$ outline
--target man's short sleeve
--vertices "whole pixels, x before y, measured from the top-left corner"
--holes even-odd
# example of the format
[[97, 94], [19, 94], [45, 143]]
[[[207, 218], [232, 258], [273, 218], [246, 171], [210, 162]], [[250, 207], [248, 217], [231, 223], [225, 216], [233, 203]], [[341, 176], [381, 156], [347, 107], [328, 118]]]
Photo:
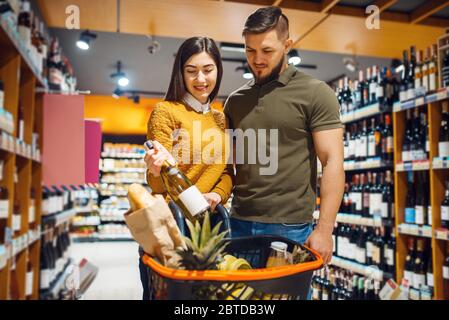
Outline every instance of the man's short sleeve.
[[316, 87], [313, 94], [311, 98], [312, 100], [311, 107], [312, 105], [311, 115], [309, 125], [311, 131], [318, 131], [334, 129], [339, 128], [344, 128], [344, 126], [341, 122], [340, 117], [340, 105], [335, 94], [331, 88], [326, 84], [324, 82], [320, 82]]

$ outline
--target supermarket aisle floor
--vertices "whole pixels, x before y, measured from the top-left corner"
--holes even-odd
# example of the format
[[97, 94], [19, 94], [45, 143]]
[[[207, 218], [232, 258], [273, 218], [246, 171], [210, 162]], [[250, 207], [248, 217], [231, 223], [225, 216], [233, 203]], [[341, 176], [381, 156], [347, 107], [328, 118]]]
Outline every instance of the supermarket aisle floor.
[[134, 242], [106, 242], [78, 243], [72, 242], [72, 248], [71, 257], [78, 263], [84, 257], [99, 268], [99, 270], [96, 278], [89, 288], [84, 296], [84, 300], [140, 300], [142, 297], [142, 291], [138, 266], [138, 244]]

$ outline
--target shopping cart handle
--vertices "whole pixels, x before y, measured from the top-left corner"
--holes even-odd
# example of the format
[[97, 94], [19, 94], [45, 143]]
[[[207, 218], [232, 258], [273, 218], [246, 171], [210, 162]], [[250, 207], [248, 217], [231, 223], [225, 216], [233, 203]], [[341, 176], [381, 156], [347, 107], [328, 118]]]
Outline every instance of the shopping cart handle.
[[225, 207], [221, 204], [218, 204], [215, 209], [218, 214], [220, 214], [223, 222], [223, 228], [228, 231], [228, 234], [226, 236], [227, 238], [231, 238], [232, 237], [231, 230], [230, 221], [230, 217], [229, 213]]
[[173, 214], [175, 220], [182, 235], [186, 235], [185, 223], [184, 219], [185, 219], [180, 209], [176, 204], [175, 202], [171, 200], [168, 204]]

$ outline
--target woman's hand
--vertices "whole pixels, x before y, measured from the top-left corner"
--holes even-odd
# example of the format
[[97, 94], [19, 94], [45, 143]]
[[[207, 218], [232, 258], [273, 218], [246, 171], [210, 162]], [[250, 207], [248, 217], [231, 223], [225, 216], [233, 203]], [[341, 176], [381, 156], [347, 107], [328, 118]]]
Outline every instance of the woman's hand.
[[214, 192], [209, 192], [211, 193], [207, 193], [203, 194], [206, 200], [209, 204], [211, 208], [211, 211], [214, 211], [216, 206], [221, 203], [222, 200], [220, 195]]
[[171, 165], [177, 164], [173, 157], [164, 146], [157, 141], [153, 140], [154, 149], [148, 150], [146, 153], [144, 160], [150, 172], [154, 177], [159, 177], [160, 173], [163, 162], [167, 160]]

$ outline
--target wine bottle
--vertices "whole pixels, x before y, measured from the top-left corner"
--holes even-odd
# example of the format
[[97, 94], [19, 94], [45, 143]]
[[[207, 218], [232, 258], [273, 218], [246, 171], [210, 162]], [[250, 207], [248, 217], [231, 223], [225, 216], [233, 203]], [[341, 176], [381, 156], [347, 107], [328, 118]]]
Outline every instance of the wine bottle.
[[377, 66], [373, 65], [371, 71], [371, 78], [369, 83], [370, 103], [371, 104], [377, 102], [377, 97], [376, 92], [377, 94], [378, 81]]
[[437, 46], [438, 45], [434, 44], [431, 47], [431, 56], [428, 69], [429, 68], [428, 72], [429, 76], [429, 92], [433, 92], [437, 90], [439, 88], [438, 81], [438, 52]]
[[26, 286], [25, 293], [28, 300], [32, 299], [33, 290], [33, 286], [34, 276], [33, 266], [30, 260], [28, 259], [27, 263], [26, 274], [26, 282], [25, 280]]
[[371, 120], [371, 124], [369, 132], [367, 133], [368, 135], [368, 140], [367, 138], [368, 144], [367, 148], [368, 152], [368, 158], [375, 157], [376, 155], [376, 135], [375, 120], [373, 117]]
[[404, 278], [408, 280], [409, 284], [410, 287], [414, 287], [413, 282], [414, 276], [413, 278], [414, 272], [413, 266], [415, 257], [414, 248], [414, 239], [410, 237], [409, 239], [408, 237], [408, 244], [407, 248], [408, 248], [404, 269]]
[[449, 244], [446, 243], [446, 255], [444, 260], [442, 269], [443, 281], [445, 282], [445, 286], [448, 286], [449, 284]]
[[448, 181], [446, 181], [446, 185], [445, 196], [441, 204], [440, 211], [441, 209], [441, 226], [444, 228], [449, 229], [449, 185]]
[[352, 85], [352, 80], [349, 80], [347, 77], [346, 79], [347, 82], [344, 89], [345, 91], [344, 97], [345, 99], [346, 107], [348, 112], [352, 112], [354, 109], [354, 103], [351, 90], [353, 83]]
[[379, 68], [377, 76], [376, 96], [376, 100], [381, 110], [386, 110], [388, 106], [387, 101], [385, 94], [386, 88], [388, 82], [387, 75], [387, 68], [382, 68], [382, 70]]
[[407, 50], [403, 50], [403, 68], [404, 68], [402, 72], [400, 84], [400, 88], [399, 97], [401, 102], [406, 101], [408, 98], [408, 92], [407, 94], [408, 86], [408, 70], [409, 66], [408, 59], [408, 54]]
[[385, 271], [390, 273], [394, 273], [395, 263], [395, 237], [394, 232], [390, 232], [390, 235], [385, 243], [384, 248], [384, 256], [385, 260], [384, 269]]
[[367, 120], [364, 120], [362, 130], [360, 134], [360, 156], [359, 161], [365, 161], [368, 155], [368, 137], [367, 124]]
[[27, 0], [22, 2], [21, 10], [18, 17], [18, 29], [21, 40], [24, 42], [27, 48], [31, 45], [31, 21], [32, 19], [30, 9], [30, 4]]
[[440, 127], [439, 132], [439, 140], [438, 147], [439, 157], [445, 158], [449, 157], [449, 106], [447, 101], [443, 101], [442, 104], [442, 114]]
[[364, 98], [366, 97], [365, 101], [365, 105], [369, 105], [372, 103], [371, 90], [371, 69], [369, 66], [366, 70], [365, 89]]
[[405, 208], [405, 222], [407, 223], [414, 224], [416, 220], [415, 203], [416, 198], [415, 193], [415, 189], [413, 181], [413, 172], [409, 172], [408, 175], [408, 179], [407, 192]]
[[356, 249], [357, 247], [356, 256], [356, 260], [357, 262], [362, 264], [366, 264], [366, 227], [364, 227], [360, 229], [359, 235], [357, 238], [357, 244]]
[[382, 138], [382, 158], [386, 161], [393, 161], [394, 150], [393, 141], [393, 135], [391, 125], [391, 119], [389, 114], [385, 115], [385, 124], [381, 134]]
[[412, 127], [411, 149], [411, 160], [414, 161], [419, 160], [423, 160], [423, 151], [421, 131], [421, 125], [418, 108], [414, 108], [414, 115]]
[[371, 172], [367, 172], [367, 180], [365, 180], [365, 174], [361, 174], [361, 183], [363, 188], [362, 193], [362, 202], [363, 200], [362, 207], [362, 216], [365, 217], [369, 217], [370, 203], [370, 198], [372, 177]]
[[442, 86], [445, 87], [449, 86], [449, 50], [445, 50], [443, 61], [442, 60], [441, 72]]
[[434, 281], [433, 266], [432, 256], [430, 255], [428, 259], [426, 274], [426, 285], [434, 290], [433, 289], [434, 285]]
[[427, 220], [427, 213], [426, 215], [427, 207], [427, 203], [426, 194], [424, 188], [425, 184], [425, 180], [423, 176], [426, 173], [422, 172], [417, 172], [416, 174], [417, 176], [416, 185], [421, 187], [416, 188], [415, 214], [415, 221], [414, 223], [418, 225], [424, 225]]
[[425, 53], [423, 60], [421, 71], [422, 73], [422, 85], [426, 93], [429, 91], [429, 72], [430, 52], [430, 47], [427, 47]]
[[422, 79], [422, 62], [423, 52], [424, 51], [420, 50], [416, 52], [416, 64], [414, 70], [415, 77], [414, 86], [415, 88], [419, 88], [422, 87], [423, 84]]
[[406, 112], [406, 121], [405, 132], [402, 147], [402, 160], [403, 162], [412, 161], [411, 152], [412, 132], [412, 128], [411, 111], [409, 108]]
[[[166, 191], [175, 202], [183, 209], [183, 213], [190, 221], [194, 221], [198, 219], [202, 219], [207, 211], [209, 211], [210, 207], [204, 197], [195, 185], [193, 185], [187, 177], [175, 166], [172, 165], [165, 160], [162, 166], [160, 175]], [[154, 145], [151, 141], [147, 141], [145, 144], [149, 150], [154, 149]]]
[[384, 186], [382, 190], [382, 196], [381, 213], [381, 217], [385, 219], [390, 219], [394, 218], [394, 188], [392, 182], [391, 170], [387, 170], [386, 173], [385, 179]]
[[413, 287], [417, 289], [420, 289], [420, 287], [425, 285], [426, 273], [426, 272], [424, 264], [424, 246], [423, 239], [417, 239], [417, 248], [413, 265]]
[[415, 77], [416, 57], [416, 51], [415, 46], [411, 46], [410, 51], [410, 65], [409, 65], [407, 77], [408, 77], [407, 82], [407, 100], [414, 99], [415, 97], [415, 90], [414, 92], [415, 86]]
[[367, 100], [368, 96], [367, 95], [366, 96], [367, 92], [365, 89], [365, 84], [363, 70], [360, 70], [359, 73], [359, 80], [357, 89], [357, 93], [356, 97], [361, 97], [355, 101], [358, 101], [357, 108], [361, 108], [366, 105], [367, 105]]
[[348, 148], [348, 152], [349, 156], [348, 159], [351, 160], [355, 160], [356, 156], [356, 126], [354, 125], [351, 127], [350, 134]]

